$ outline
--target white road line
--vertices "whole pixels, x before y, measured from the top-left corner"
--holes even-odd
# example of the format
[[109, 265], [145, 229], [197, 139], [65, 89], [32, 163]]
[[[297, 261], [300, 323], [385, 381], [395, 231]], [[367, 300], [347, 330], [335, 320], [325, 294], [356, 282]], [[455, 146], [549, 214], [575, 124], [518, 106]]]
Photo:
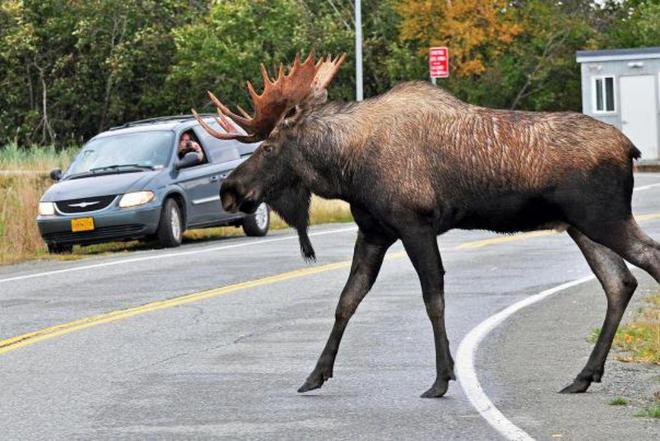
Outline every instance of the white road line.
[[595, 279], [595, 275], [589, 275], [557, 286], [524, 299], [487, 318], [469, 332], [460, 343], [458, 348], [455, 366], [456, 372], [461, 386], [472, 405], [490, 425], [508, 440], [523, 441], [534, 441], [531, 436], [504, 416], [491, 401], [484, 391], [477, 377], [474, 361], [477, 350], [482, 340], [494, 329], [512, 315], [518, 311], [566, 289], [588, 282]]
[[[282, 241], [297, 239], [298, 235], [290, 235], [290, 236], [267, 239], [257, 239], [252, 241], [233, 244], [179, 252], [175, 252], [115, 260], [108, 262], [80, 266], [17, 276], [0, 279], [0, 284], [10, 282], [66, 273], [119, 265], [184, 256], [195, 254], [200, 254], [250, 246], [253, 246]], [[311, 237], [333, 234], [357, 231], [357, 226], [352, 227], [309, 233]]]
[[660, 187], [660, 183], [657, 183], [653, 184], [637, 187], [634, 188], [634, 191], [644, 191], [652, 188], [659, 187]]

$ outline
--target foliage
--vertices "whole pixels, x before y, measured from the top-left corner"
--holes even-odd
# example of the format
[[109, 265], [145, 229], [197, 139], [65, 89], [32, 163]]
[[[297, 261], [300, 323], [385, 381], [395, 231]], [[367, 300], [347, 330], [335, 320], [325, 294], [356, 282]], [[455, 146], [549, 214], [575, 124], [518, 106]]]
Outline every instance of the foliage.
[[52, 145], [42, 147], [36, 146], [25, 148], [20, 148], [16, 143], [11, 143], [0, 148], [0, 174], [10, 174], [14, 171], [19, 172], [38, 172], [44, 174], [55, 168], [59, 168], [63, 170], [69, 165], [74, 156], [78, 151], [77, 147], [73, 146], [63, 149], [57, 149]]
[[[354, 13], [352, 0], [2, 0], [0, 8], [0, 144], [79, 145], [84, 140], [113, 125], [139, 118], [188, 112], [192, 106], [202, 110], [207, 102], [205, 91], [211, 89], [226, 102], [246, 105], [245, 80], [261, 85], [258, 64], [263, 61], [269, 68], [292, 59], [298, 49], [305, 54], [313, 47], [320, 53], [348, 52], [347, 62], [330, 90], [332, 100], [354, 98]], [[427, 80], [427, 53], [429, 45], [447, 45], [450, 49], [451, 77], [439, 83], [461, 98], [480, 105], [535, 110], [580, 110], [580, 80], [574, 51], [587, 48], [660, 46], [660, 0], [362, 0], [365, 96], [374, 96], [405, 80]]]
[[177, 100], [182, 103], [179, 110], [186, 111], [192, 106], [205, 100], [206, 89], [215, 91], [226, 103], [239, 104], [244, 108], [249, 104], [245, 90], [245, 81], [249, 80], [256, 85], [262, 84], [259, 68], [260, 62], [269, 67], [272, 75], [280, 62], [293, 59], [297, 51], [307, 52], [313, 47], [322, 52], [338, 52], [347, 45], [346, 31], [341, 29], [335, 22], [326, 20], [316, 22], [306, 8], [300, 6], [300, 2], [295, 0], [237, 0], [229, 2], [217, 2], [212, 5], [209, 14], [196, 22], [173, 31], [177, 52], [168, 80], [170, 88], [180, 91]]
[[619, 397], [615, 397], [608, 402], [609, 405], [616, 406], [624, 406], [628, 404], [628, 402], [625, 398]]
[[660, 46], [660, 0], [624, 0], [619, 6], [613, 5], [613, 14], [616, 19], [612, 21], [608, 34], [603, 38], [603, 42], [609, 47], [615, 48], [636, 47], [646, 47]]
[[585, 13], [576, 13], [575, 6], [568, 2], [550, 2], [543, 0], [529, 0], [517, 10], [517, 22], [521, 23], [523, 29], [516, 39], [516, 44], [511, 46], [504, 52], [488, 75], [490, 80], [495, 74], [499, 80], [501, 98], [497, 104], [503, 107], [537, 110], [579, 110], [581, 106], [580, 79], [580, 70], [574, 56], [577, 50], [592, 48], [595, 31], [591, 24], [594, 19], [590, 14], [593, 10], [587, 8]]
[[634, 414], [638, 417], [657, 418], [655, 419], [660, 418], [660, 404], [656, 404], [649, 407], [643, 409]]
[[[660, 364], [660, 293], [644, 299], [645, 304], [635, 318], [635, 319], [625, 324], [620, 325], [614, 337], [613, 346], [617, 351], [616, 359], [625, 362], [638, 362], [654, 364]], [[589, 337], [590, 342], [595, 343], [600, 333], [600, 328], [595, 328]]]
[[396, 9], [402, 15], [401, 32], [401, 39], [422, 42], [426, 46], [450, 46], [452, 55], [450, 61], [453, 71], [460, 76], [466, 76], [483, 74], [487, 67], [522, 30], [522, 26], [514, 21], [513, 8], [507, 8], [507, 0], [494, 0], [485, 2], [481, 0], [433, 0], [421, 2], [416, 0], [401, 0]]
[[203, 10], [203, 6], [187, 0], [86, 0], [48, 0], [32, 1], [4, 0], [0, 8], [0, 82], [7, 93], [0, 94], [0, 143], [13, 139], [23, 143], [59, 144], [79, 142], [116, 123], [161, 111], [161, 91], [175, 48], [170, 30], [189, 21]]

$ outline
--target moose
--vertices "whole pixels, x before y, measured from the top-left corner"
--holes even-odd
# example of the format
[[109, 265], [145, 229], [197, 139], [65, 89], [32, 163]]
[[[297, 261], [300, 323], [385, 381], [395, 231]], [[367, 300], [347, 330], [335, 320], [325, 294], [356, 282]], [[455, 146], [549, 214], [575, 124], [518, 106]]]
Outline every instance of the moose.
[[304, 392], [319, 388], [333, 375], [333, 367], [343, 333], [352, 315], [375, 282], [387, 249], [400, 239], [420, 279], [424, 302], [435, 338], [436, 381], [421, 397], [442, 397], [455, 377], [444, 321], [444, 271], [436, 237], [451, 229], [480, 229], [506, 233], [552, 228], [569, 232], [605, 291], [608, 306], [601, 333], [584, 368], [561, 393], [584, 393], [592, 382], [600, 382], [613, 337], [637, 283], [625, 261], [643, 269], [660, 284], [660, 245], [642, 231], [632, 216], [633, 160], [640, 157], [640, 152], [617, 128], [572, 111], [555, 113], [496, 110], [464, 103], [443, 89], [424, 82], [402, 82], [384, 94], [358, 102], [328, 102], [326, 89], [342, 64], [346, 55], [316, 59], [313, 50], [303, 62], [298, 54], [290, 68], [281, 67], [273, 79], [262, 64], [264, 91], [259, 95], [249, 81], [247, 87], [255, 112], [252, 116], [239, 107], [236, 115], [209, 91], [209, 97], [218, 110], [217, 124], [192, 113], [211, 136], [243, 142], [263, 141], [251, 157], [234, 170], [219, 189], [224, 210], [251, 212], [264, 201], [298, 232], [302, 255], [309, 260], [316, 257], [307, 233], [311, 194], [348, 201], [358, 230], [350, 274], [340, 296], [331, 333], [313, 371], [298, 391]]

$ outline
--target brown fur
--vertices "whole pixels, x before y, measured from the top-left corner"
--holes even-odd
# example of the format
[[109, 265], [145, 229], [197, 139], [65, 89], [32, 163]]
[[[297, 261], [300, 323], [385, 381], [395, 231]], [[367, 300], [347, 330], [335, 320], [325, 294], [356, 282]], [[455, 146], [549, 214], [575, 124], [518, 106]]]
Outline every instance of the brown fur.
[[632, 161], [640, 153], [618, 129], [577, 113], [543, 113], [496, 110], [470, 105], [427, 83], [414, 82], [400, 84], [387, 93], [360, 103], [326, 103], [324, 94], [312, 94], [279, 123], [252, 157], [236, 169], [221, 187], [221, 199], [226, 210], [251, 210], [264, 200], [296, 226], [305, 257], [314, 256], [306, 233], [309, 193], [349, 201], [359, 230], [351, 273], [339, 301], [334, 328], [317, 364], [300, 391], [319, 388], [331, 375], [339, 343], [350, 317], [375, 280], [386, 251], [394, 241], [401, 240], [420, 278], [426, 310], [433, 326], [436, 351], [436, 381], [423, 397], [442, 397], [453, 375], [453, 364], [444, 327], [444, 271], [435, 236], [453, 228], [477, 229], [511, 232], [553, 227], [568, 230], [604, 287], [608, 298], [608, 311], [603, 331], [585, 368], [564, 392], [584, 392], [593, 381], [600, 381], [613, 335], [635, 287], [634, 277], [627, 270], [623, 258], [645, 270], [660, 282], [660, 245], [641, 231], [632, 217], [631, 200], [633, 186]]
[[344, 173], [360, 173], [366, 164], [378, 168], [375, 176], [392, 192], [391, 196], [412, 199], [430, 208], [446, 189], [434, 187], [433, 176], [444, 171], [456, 176], [455, 184], [468, 191], [483, 191], [484, 187], [507, 191], [539, 191], [556, 182], [566, 173], [581, 173], [606, 162], [628, 167], [632, 157], [638, 154], [634, 146], [615, 128], [584, 115], [573, 113], [542, 113], [496, 110], [469, 105], [458, 100], [443, 90], [424, 83], [414, 82], [401, 84], [382, 96], [349, 107], [337, 114], [338, 107], [331, 105], [319, 111], [318, 120], [301, 125], [300, 131], [340, 127], [333, 134], [335, 144], [340, 155]]

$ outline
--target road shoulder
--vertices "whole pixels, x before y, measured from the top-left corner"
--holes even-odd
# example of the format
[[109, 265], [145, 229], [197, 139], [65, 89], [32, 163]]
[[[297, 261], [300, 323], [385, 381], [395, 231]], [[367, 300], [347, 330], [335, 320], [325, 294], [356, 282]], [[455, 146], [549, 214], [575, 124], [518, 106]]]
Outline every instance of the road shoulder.
[[[610, 440], [648, 440], [660, 438], [660, 424], [657, 420], [633, 416], [642, 408], [652, 404], [654, 392], [660, 391], [660, 370], [657, 366], [614, 361], [613, 351], [608, 359], [603, 383], [593, 384], [588, 393], [577, 395], [564, 395], [556, 393], [574, 378], [588, 358], [592, 345], [587, 339], [594, 328], [600, 327], [605, 314], [605, 297], [598, 283], [594, 281], [567, 290], [519, 312], [488, 336], [477, 354], [476, 369], [485, 391], [506, 417], [538, 440], [552, 439], [573, 440], [589, 439]], [[623, 321], [631, 319], [642, 304], [642, 299], [658, 289], [657, 284], [645, 274], [635, 271], [640, 284]], [[609, 405], [610, 400], [618, 397], [624, 397], [629, 404], [625, 406]]]

